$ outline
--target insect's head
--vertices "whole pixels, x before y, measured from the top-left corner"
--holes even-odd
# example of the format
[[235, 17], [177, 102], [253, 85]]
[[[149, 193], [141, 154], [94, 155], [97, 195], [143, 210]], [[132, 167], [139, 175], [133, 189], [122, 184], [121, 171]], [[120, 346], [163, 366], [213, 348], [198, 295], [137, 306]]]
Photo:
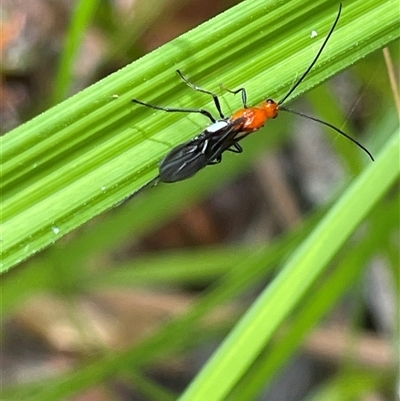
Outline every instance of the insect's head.
[[266, 111], [267, 115], [267, 118], [276, 118], [278, 114], [279, 110], [279, 106], [277, 102], [276, 102], [272, 99], [268, 99], [262, 103], [262, 108]]

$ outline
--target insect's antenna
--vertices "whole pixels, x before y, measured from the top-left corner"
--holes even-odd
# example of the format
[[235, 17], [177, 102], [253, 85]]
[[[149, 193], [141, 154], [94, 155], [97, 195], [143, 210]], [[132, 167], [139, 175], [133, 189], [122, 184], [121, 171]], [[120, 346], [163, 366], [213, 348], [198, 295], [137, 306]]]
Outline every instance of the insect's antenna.
[[321, 124], [329, 127], [348, 139], [354, 143], [368, 154], [372, 161], [374, 161], [374, 159], [371, 153], [362, 145], [356, 140], [338, 128], [331, 124], [322, 120], [306, 115], [300, 112], [295, 111], [284, 107], [280, 107], [280, 110], [289, 112], [297, 115], [311, 120], [317, 122]]
[[334, 30], [339, 20], [342, 8], [342, 3], [339, 3], [339, 10], [336, 18], [331, 28], [320, 49], [314, 59], [310, 65], [300, 78], [298, 80], [284, 97], [284, 98], [279, 101], [278, 104], [279, 105], [283, 104], [286, 100], [294, 91], [301, 83], [316, 63], [326, 45]]

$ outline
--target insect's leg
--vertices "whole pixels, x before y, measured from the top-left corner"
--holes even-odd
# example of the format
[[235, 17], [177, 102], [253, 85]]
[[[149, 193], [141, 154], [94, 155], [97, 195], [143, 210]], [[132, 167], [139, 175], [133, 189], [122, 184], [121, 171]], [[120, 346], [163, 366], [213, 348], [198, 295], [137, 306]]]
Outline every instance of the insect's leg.
[[232, 144], [233, 148], [231, 147], [226, 150], [228, 150], [235, 153], [242, 153], [243, 151], [242, 147], [236, 142], [233, 145]]
[[174, 112], [195, 113], [199, 113], [207, 117], [211, 120], [212, 123], [215, 123], [216, 121], [209, 111], [202, 109], [195, 109], [177, 108], [165, 107], [153, 105], [136, 99], [132, 99], [132, 102], [154, 109], [163, 111], [168, 112]]
[[214, 160], [208, 162], [207, 165], [213, 165], [221, 163], [222, 159], [222, 155], [218, 155]]
[[222, 110], [218, 96], [214, 93], [210, 91], [201, 88], [197, 86], [192, 83], [182, 74], [180, 70], [176, 70], [178, 74], [184, 82], [190, 87], [195, 90], [212, 96], [216, 107], [219, 114], [222, 119], [225, 119], [225, 117], [222, 111]]
[[237, 94], [237, 93], [241, 92], [242, 101], [244, 108], [247, 108], [247, 93], [245, 88], [243, 88], [243, 87], [236, 90], [231, 90], [227, 88], [223, 85], [222, 84], [223, 89], [224, 89], [229, 92], [233, 94]]

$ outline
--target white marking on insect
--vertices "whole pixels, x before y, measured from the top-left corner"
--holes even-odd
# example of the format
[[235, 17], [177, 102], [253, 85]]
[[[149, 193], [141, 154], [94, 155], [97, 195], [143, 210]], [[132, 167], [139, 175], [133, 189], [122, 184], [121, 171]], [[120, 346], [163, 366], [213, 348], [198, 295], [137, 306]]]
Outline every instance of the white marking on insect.
[[201, 151], [202, 154], [206, 154], [205, 153], [209, 144], [209, 140], [207, 140], [209, 139], [205, 140], [202, 148]]
[[209, 133], [214, 133], [228, 126], [229, 124], [229, 122], [225, 120], [219, 120], [221, 121], [217, 121], [209, 126], [210, 127], [207, 127], [205, 131]]

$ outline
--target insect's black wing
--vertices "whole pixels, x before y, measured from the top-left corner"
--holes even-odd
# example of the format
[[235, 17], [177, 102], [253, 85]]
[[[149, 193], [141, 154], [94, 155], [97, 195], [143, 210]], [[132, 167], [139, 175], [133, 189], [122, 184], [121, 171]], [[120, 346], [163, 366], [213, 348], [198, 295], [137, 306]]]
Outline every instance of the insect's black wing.
[[206, 144], [206, 139], [202, 134], [200, 136], [190, 141], [178, 146], [171, 150], [161, 162], [159, 169], [160, 180], [169, 183], [180, 181], [188, 178], [194, 175], [198, 171], [207, 165], [208, 157], [201, 150]]
[[192, 176], [200, 170], [210, 164], [214, 164], [221, 160], [221, 154], [236, 142], [233, 138], [236, 134], [235, 130], [236, 125], [226, 123], [225, 125], [221, 124], [221, 128], [214, 131], [210, 131], [206, 130], [197, 137], [187, 142], [172, 149], [160, 163], [159, 173], [161, 181], [170, 183], [180, 181], [188, 178]]

